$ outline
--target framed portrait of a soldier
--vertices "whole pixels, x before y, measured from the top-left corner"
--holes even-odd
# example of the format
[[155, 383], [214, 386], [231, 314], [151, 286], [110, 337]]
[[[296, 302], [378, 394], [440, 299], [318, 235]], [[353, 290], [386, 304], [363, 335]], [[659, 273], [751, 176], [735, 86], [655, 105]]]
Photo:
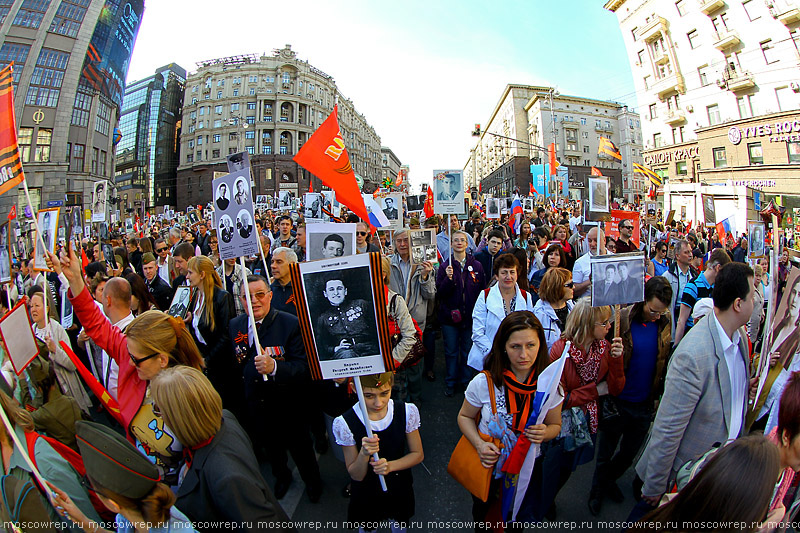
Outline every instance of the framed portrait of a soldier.
[[[255, 231], [255, 222], [253, 199], [249, 187], [249, 167], [236, 172], [215, 178], [212, 183], [212, 189], [215, 193], [214, 227], [218, 230], [219, 240], [219, 253], [221, 259], [244, 257], [255, 255], [259, 252], [257, 231]], [[221, 202], [220, 191], [226, 192], [225, 202]]]
[[529, 213], [533, 212], [534, 210], [534, 198], [528, 198], [530, 197], [526, 198], [523, 198], [523, 208], [524, 212]]
[[0, 225], [0, 283], [6, 283], [12, 281], [11, 268], [11, 256], [9, 228], [9, 222]]
[[105, 181], [98, 181], [94, 183], [92, 198], [91, 222], [101, 222], [106, 220], [107, 182]]
[[337, 200], [334, 191], [330, 190], [323, 190], [321, 193], [323, 197], [323, 208], [329, 212], [327, 213], [323, 212], [324, 220], [329, 221], [331, 216], [338, 217], [340, 216], [341, 206]]
[[387, 218], [390, 224], [390, 228], [394, 231], [401, 229], [403, 226], [403, 210], [402, 193], [393, 193], [381, 196], [376, 199], [382, 211]]
[[423, 210], [425, 201], [426, 199], [426, 195], [411, 195], [406, 197], [407, 206], [409, 211], [412, 212], [419, 211]]
[[409, 230], [410, 237], [411, 253], [412, 263], [421, 263], [425, 261], [429, 261], [433, 263], [438, 263], [436, 235], [434, 229]]
[[434, 212], [437, 214], [463, 214], [465, 211], [463, 179], [461, 170], [434, 170], [433, 188], [434, 202]]
[[487, 219], [500, 219], [500, 203], [501, 199], [491, 197], [486, 199], [486, 205]]
[[591, 301], [593, 307], [623, 305], [644, 301], [645, 256], [641, 251], [620, 254], [591, 256]]
[[[246, 151], [229, 154], [226, 158], [227, 165], [229, 173], [232, 173], [246, 169], [249, 169], [251, 165], [249, 158], [249, 153]], [[248, 172], [248, 178], [249, 176], [249, 170]]]
[[716, 221], [715, 204], [713, 195], [705, 194], [701, 194], [701, 197], [703, 206], [704, 220], [705, 227], [716, 226]]
[[370, 253], [312, 262], [295, 263], [290, 265], [290, 269], [297, 311], [312, 378], [317, 379], [329, 379], [380, 373], [394, 369], [389, 335], [385, 291], [381, 278], [380, 253]]
[[[40, 240], [37, 235], [34, 245], [34, 270], [41, 271], [51, 271], [47, 268], [45, 250], [55, 253], [57, 241], [57, 232], [60, 208], [56, 207], [39, 210], [37, 220], [42, 239]], [[46, 248], [41, 248], [43, 243]]]
[[589, 208], [590, 212], [607, 213], [610, 211], [609, 182], [607, 178], [597, 177], [588, 177], [589, 201]]
[[308, 261], [323, 259], [330, 259], [352, 255], [356, 254], [356, 224], [350, 223], [328, 223], [323, 222], [306, 225], [306, 257]]
[[185, 318], [188, 311], [194, 294], [195, 288], [188, 286], [178, 286], [168, 311], [169, 315], [183, 319]]
[[763, 257], [765, 252], [765, 224], [762, 222], [750, 222], [748, 225], [748, 242], [749, 258], [753, 259]]
[[284, 211], [290, 210], [294, 208], [294, 195], [293, 191], [287, 190], [280, 190], [278, 194], [278, 206], [279, 210]]
[[323, 216], [322, 210], [323, 202], [323, 196], [319, 193], [304, 193], [303, 199], [304, 205], [304, 218], [308, 221], [323, 221]]

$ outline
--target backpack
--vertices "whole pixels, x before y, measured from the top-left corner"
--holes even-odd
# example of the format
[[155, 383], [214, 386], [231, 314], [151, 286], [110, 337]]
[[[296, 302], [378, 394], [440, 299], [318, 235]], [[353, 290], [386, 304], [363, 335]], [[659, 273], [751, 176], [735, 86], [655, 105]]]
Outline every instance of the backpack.
[[[37, 467], [35, 455], [35, 446], [38, 439], [41, 438], [45, 440], [64, 460], [68, 462], [81, 480], [86, 480], [86, 471], [83, 460], [80, 454], [71, 448], [56, 439], [32, 431], [25, 433], [29, 456], [33, 465]], [[116, 514], [112, 512], [104, 505], [95, 492], [88, 490], [87, 492], [92, 505], [103, 520], [114, 520]]]

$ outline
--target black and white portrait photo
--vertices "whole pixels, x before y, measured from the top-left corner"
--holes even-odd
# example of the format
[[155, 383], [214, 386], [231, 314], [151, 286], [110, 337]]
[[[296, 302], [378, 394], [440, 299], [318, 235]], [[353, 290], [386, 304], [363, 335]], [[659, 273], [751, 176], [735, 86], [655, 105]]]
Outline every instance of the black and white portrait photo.
[[[37, 236], [34, 249], [35, 251], [34, 270], [48, 270], [45, 258], [45, 250], [55, 253], [58, 222], [59, 218], [59, 208], [43, 209], [38, 211], [38, 225], [41, 232], [41, 241]], [[46, 248], [42, 248], [42, 240], [45, 247]]]
[[609, 183], [607, 178], [588, 178], [589, 194], [589, 210], [593, 212], [599, 212], [608, 213], [610, 210], [609, 205], [610, 201], [609, 196]]
[[[338, 217], [341, 211], [341, 206], [336, 199], [335, 191], [329, 190], [325, 190], [321, 192], [323, 199], [323, 204], [324, 208], [330, 212], [333, 216]], [[324, 220], [328, 221], [330, 220], [330, 216], [324, 213]]]
[[168, 314], [172, 316], [181, 318], [181, 319], [185, 318], [190, 306], [193, 288], [189, 286], [178, 286], [168, 311]]
[[228, 170], [229, 173], [233, 173], [250, 167], [249, 154], [245, 151], [241, 152], [228, 155], [226, 158]]
[[657, 203], [655, 202], [647, 202], [646, 205], [646, 213], [648, 217], [655, 217], [657, 213]]
[[390, 229], [395, 230], [400, 230], [403, 226], [403, 209], [402, 194], [398, 193], [393, 193], [377, 198], [376, 199], [383, 213], [387, 218], [390, 223]]
[[293, 206], [294, 195], [293, 191], [287, 190], [280, 190], [278, 194], [278, 202], [280, 210], [290, 210]]
[[234, 228], [233, 227], [233, 222], [230, 216], [224, 215], [220, 218], [219, 227], [218, 227], [220, 237], [223, 242], [228, 243], [232, 241]]
[[703, 205], [704, 222], [707, 227], [716, 225], [716, 221], [715, 204], [713, 195], [702, 194], [701, 196]]
[[500, 219], [500, 198], [487, 198], [486, 202], [487, 216], [488, 219]]
[[115, 256], [113, 249], [113, 245], [109, 242], [102, 242], [101, 245], [101, 250], [105, 261], [107, 265], [114, 269], [118, 268]]
[[764, 256], [765, 248], [765, 224], [761, 222], [752, 222], [748, 224], [748, 236], [749, 258], [758, 258]]
[[528, 213], [534, 211], [534, 198], [523, 198], [523, 208], [524, 212]]
[[198, 211], [197, 210], [193, 210], [188, 212], [188, 220], [190, 225], [195, 225], [199, 223], [200, 221], [200, 215]]
[[237, 204], [237, 205], [241, 206], [248, 202], [249, 198], [247, 181], [242, 177], [235, 180], [235, 189], [234, 198]]
[[10, 241], [8, 233], [9, 229], [9, 223], [7, 222], [0, 226], [0, 283], [5, 283], [11, 281], [11, 274], [10, 251], [9, 247]]
[[330, 223], [315, 223], [306, 225], [306, 256], [309, 261], [321, 259], [327, 259], [354, 255], [356, 242], [355, 238], [356, 224]]
[[434, 210], [435, 214], [461, 214], [465, 212], [463, 179], [461, 170], [435, 170], [433, 182]]
[[215, 202], [217, 209], [223, 211], [227, 209], [230, 203], [230, 191], [229, 191], [226, 183], [221, 183], [217, 188], [215, 195]]
[[305, 208], [305, 218], [313, 220], [323, 220], [322, 211], [322, 195], [319, 193], [304, 193], [303, 199]]
[[238, 234], [244, 239], [249, 238], [253, 231], [253, 227], [252, 218], [249, 212], [243, 209], [237, 215], [237, 221], [236, 226]]
[[426, 198], [426, 195], [412, 195], [406, 197], [409, 212], [424, 210], [423, 209]]
[[101, 222], [106, 220], [107, 191], [106, 182], [104, 181], [99, 181], [94, 184], [92, 199], [92, 222]]
[[381, 199], [381, 206], [384, 214], [390, 221], [398, 219], [398, 214], [399, 212], [396, 203], [396, 199], [390, 196], [388, 196]]
[[438, 263], [437, 246], [435, 232], [433, 229], [422, 229], [418, 230], [409, 230], [410, 238], [412, 263], [418, 264], [427, 261], [434, 263]]
[[630, 253], [591, 257], [591, 295], [593, 307], [612, 305], [624, 305], [644, 301], [644, 254], [639, 251]]

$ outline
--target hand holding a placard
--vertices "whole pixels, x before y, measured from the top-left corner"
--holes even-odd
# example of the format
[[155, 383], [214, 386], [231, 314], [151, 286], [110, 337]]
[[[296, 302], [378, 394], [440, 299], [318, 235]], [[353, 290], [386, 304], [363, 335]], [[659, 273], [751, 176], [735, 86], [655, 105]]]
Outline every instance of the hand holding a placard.
[[611, 350], [611, 357], [616, 358], [623, 356], [623, 345], [621, 337], [614, 337], [612, 341]]
[[429, 275], [430, 275], [433, 270], [433, 264], [429, 261], [424, 261], [420, 264], [422, 268], [422, 278], [423, 280], [427, 280]]

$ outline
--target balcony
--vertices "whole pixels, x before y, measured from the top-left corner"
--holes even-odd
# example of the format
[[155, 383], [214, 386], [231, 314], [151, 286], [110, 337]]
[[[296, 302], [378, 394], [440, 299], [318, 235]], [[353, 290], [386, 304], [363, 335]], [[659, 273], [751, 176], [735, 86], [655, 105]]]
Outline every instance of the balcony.
[[560, 120], [564, 124], [575, 124], [575, 125], [579, 124], [578, 120], [573, 117], [565, 117]]
[[614, 130], [613, 125], [609, 124], [605, 124], [602, 126], [602, 130], [606, 132], [613, 132]]
[[698, 1], [700, 11], [709, 16], [725, 5], [724, 0], [700, 0]]
[[654, 62], [658, 65], [664, 64], [668, 62], [669, 62], [669, 56], [667, 52], [665, 51], [660, 51], [655, 53]]
[[746, 71], [736, 73], [731, 73], [730, 77], [727, 80], [727, 89], [733, 92], [745, 91], [754, 87], [755, 85], [754, 76], [750, 73]]
[[670, 110], [667, 115], [664, 121], [667, 125], [674, 126], [686, 122], [686, 117], [685, 112], [681, 109], [677, 109], [675, 110]]
[[663, 99], [667, 96], [673, 93], [685, 93], [685, 87], [682, 75], [678, 73], [674, 73], [665, 77], [653, 84], [651, 90], [656, 93], [659, 98]]
[[581, 157], [584, 155], [581, 149], [577, 145], [574, 149], [570, 149], [567, 144], [567, 148], [564, 149], [564, 155], [568, 157]]
[[661, 17], [654, 17], [653, 20], [648, 23], [639, 30], [637, 32], [638, 38], [646, 42], [650, 42], [655, 40], [662, 36], [666, 36], [668, 29], [668, 21]]
[[738, 32], [731, 30], [729, 31], [718, 32], [714, 43], [714, 47], [720, 51], [724, 51], [737, 45], [740, 44], [741, 41], [739, 37]]
[[595, 124], [594, 128], [596, 132], [597, 131], [600, 132], [604, 131], [604, 126], [603, 126], [600, 124]]
[[796, 22], [800, 21], [800, 8], [779, 8], [775, 7], [771, 9], [776, 9], [775, 17], [778, 21], [787, 26], [794, 24]]

